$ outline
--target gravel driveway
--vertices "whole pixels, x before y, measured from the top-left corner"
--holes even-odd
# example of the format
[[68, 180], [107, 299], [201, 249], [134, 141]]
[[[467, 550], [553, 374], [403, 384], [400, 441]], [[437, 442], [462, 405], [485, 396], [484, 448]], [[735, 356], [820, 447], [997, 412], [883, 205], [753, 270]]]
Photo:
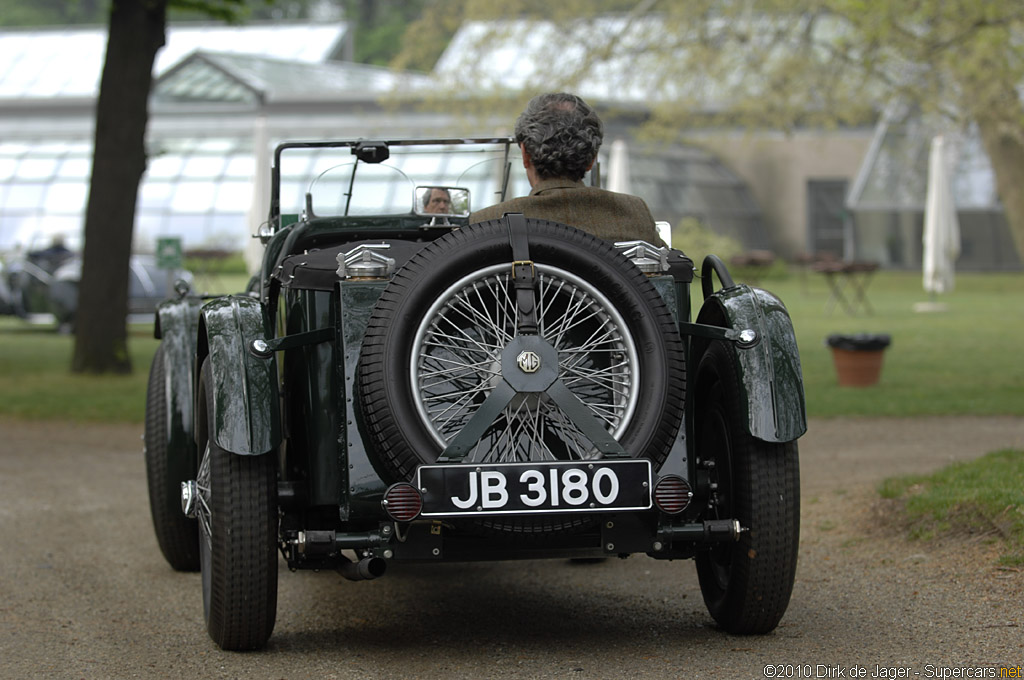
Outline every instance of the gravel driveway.
[[139, 426], [83, 426], [0, 421], [0, 677], [5, 678], [529, 678], [759, 678], [772, 677], [949, 677], [986, 677], [980, 669], [1024, 668], [1024, 572], [998, 568], [989, 536], [962, 537], [927, 543], [906, 541], [872, 491], [886, 475], [927, 471], [1001, 447], [1024, 448], [1024, 420], [1009, 418], [945, 418], [917, 420], [816, 420], [800, 445], [803, 501], [800, 560], [792, 603], [778, 630], [764, 637], [733, 637], [716, 630], [702, 602], [692, 562], [660, 562], [641, 556], [592, 564], [553, 561], [393, 567], [382, 580], [353, 584], [332, 573], [281, 573], [277, 627], [265, 652], [242, 654], [221, 652], [206, 636], [199, 576], [172, 572], [158, 551], [149, 520]]

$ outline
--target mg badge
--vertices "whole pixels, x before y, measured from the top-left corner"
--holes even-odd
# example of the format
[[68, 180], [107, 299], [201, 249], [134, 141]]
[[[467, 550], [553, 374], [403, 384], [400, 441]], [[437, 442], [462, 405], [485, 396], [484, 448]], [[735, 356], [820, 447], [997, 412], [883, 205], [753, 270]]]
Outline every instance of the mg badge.
[[517, 363], [520, 369], [526, 373], [534, 373], [540, 368], [541, 362], [539, 355], [532, 351], [522, 351], [517, 358]]

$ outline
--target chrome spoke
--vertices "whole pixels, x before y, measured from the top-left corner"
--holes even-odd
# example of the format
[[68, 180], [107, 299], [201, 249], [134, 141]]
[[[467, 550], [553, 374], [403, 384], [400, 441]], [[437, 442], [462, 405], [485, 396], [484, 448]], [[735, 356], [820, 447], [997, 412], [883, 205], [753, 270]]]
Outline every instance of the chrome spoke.
[[570, 452], [569, 459], [583, 459], [591, 457], [588, 452], [593, 448], [591, 443], [573, 422], [567, 419], [564, 413], [558, 409], [548, 406], [547, 415], [551, 422], [554, 430], [558, 437], [563, 440]]
[[458, 335], [449, 335], [443, 332], [438, 327], [432, 335], [436, 338], [447, 339], [451, 341], [447, 346], [448, 350], [457, 349], [463, 349], [467, 346], [456, 344], [461, 341], [470, 343], [470, 346], [478, 350], [488, 352], [498, 350], [499, 352], [503, 345], [485, 343], [470, 335], [461, 327], [455, 324], [454, 320], [447, 318], [441, 319], [454, 328]]
[[421, 379], [425, 380], [429, 378], [442, 378], [433, 383], [425, 383], [421, 385], [421, 389], [427, 390], [439, 385], [457, 381], [465, 377], [478, 377], [482, 374], [493, 377], [501, 374], [493, 368], [494, 360], [472, 363], [462, 363], [455, 360], [450, 360], [439, 357], [430, 357], [434, 361], [440, 363], [447, 362], [453, 364], [453, 367], [440, 368], [434, 371], [426, 371], [421, 374]]
[[612, 394], [624, 397], [628, 395], [631, 382], [628, 376], [622, 373], [609, 372], [604, 370], [592, 371], [580, 368], [563, 371], [563, 381], [566, 386], [571, 387], [575, 385], [588, 384], [606, 390]]
[[196, 484], [198, 496], [197, 518], [199, 522], [201, 537], [210, 548], [212, 539], [211, 518], [212, 513], [211, 509], [210, 462], [210, 445], [207, 441], [197, 474]]

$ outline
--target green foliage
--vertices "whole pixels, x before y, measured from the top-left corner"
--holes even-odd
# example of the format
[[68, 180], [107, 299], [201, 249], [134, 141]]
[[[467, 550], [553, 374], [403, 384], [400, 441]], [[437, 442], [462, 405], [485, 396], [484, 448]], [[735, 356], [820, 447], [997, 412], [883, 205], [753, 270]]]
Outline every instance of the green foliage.
[[0, 26], [17, 26], [32, 27], [50, 25], [64, 25], [88, 23], [105, 24], [109, 10], [108, 0], [36, 0], [29, 2], [22, 0], [0, 0]]
[[[463, 61], [446, 74], [448, 87], [434, 94], [435, 105], [448, 108], [454, 93], [474, 92], [473, 100], [460, 99], [461, 112], [485, 115], [513, 109], [538, 91], [574, 90], [597, 73], [606, 91], [643, 91], [651, 114], [644, 124], [647, 134], [667, 140], [684, 140], [688, 131], [703, 127], [782, 129], [870, 124], [888, 104], [897, 100], [958, 130], [973, 122], [980, 127], [1019, 252], [1024, 253], [1024, 198], [1020, 188], [1024, 173], [1024, 154], [1014, 151], [1003, 156], [995, 152], [1014, 139], [1024, 149], [1024, 111], [1017, 88], [1024, 80], [1024, 19], [1019, 0], [923, 0], [909, 4], [884, 0], [698, 0], [683, 2], [656, 1], [630, 3], [565, 0], [556, 4], [525, 0], [494, 3], [481, 0], [427, 6], [423, 22], [460, 19], [493, 22], [462, 46]], [[536, 70], [510, 93], [507, 79], [495, 77], [497, 49], [519, 49], [529, 44]], [[433, 37], [410, 32], [397, 62], [420, 52]]]
[[[446, 3], [436, 0], [343, 0], [344, 13], [347, 20], [353, 24], [355, 45], [353, 59], [357, 62], [385, 66], [392, 63], [401, 49], [405, 36], [423, 32], [423, 48], [415, 58], [406, 57], [402, 67], [427, 71], [431, 68], [458, 26], [443, 20]], [[425, 6], [433, 6], [436, 12], [427, 23], [419, 22]]]
[[[239, 23], [248, 17], [254, 3], [250, 0], [168, 0], [168, 19], [173, 20], [207, 20], [211, 18], [231, 23]], [[273, 0], [261, 0], [262, 4], [271, 5]]]
[[925, 540], [952, 533], [996, 536], [1004, 541], [1005, 551], [1001, 558], [1003, 564], [1024, 565], [1024, 451], [1004, 450], [992, 453], [973, 461], [955, 463], [929, 476], [912, 476], [886, 479], [878, 489], [883, 498], [900, 500], [911, 523], [909, 533], [911, 537]]
[[[571, 89], [595, 69], [601, 69], [603, 83], [612, 88], [639, 85], [653, 94], [654, 115], [650, 123], [665, 134], [696, 125], [728, 123], [772, 128], [863, 123], [894, 97], [953, 118], [957, 124], [973, 118], [973, 113], [1005, 101], [1005, 84], [1024, 80], [1024, 45], [1014, 38], [1024, 26], [1024, 16], [1016, 0], [993, 0], [986, 2], [927, 0], [909, 5], [881, 0], [813, 0], [653, 2], [637, 3], [570, 0], [555, 4], [526, 0], [498, 3], [466, 1], [427, 6], [424, 14], [497, 22], [471, 45], [454, 86], [460, 89], [484, 77], [482, 56], [497, 44], [509, 46], [531, 32], [554, 23], [559, 40], [535, 46], [534, 63], [552, 66], [526, 85], [526, 89]], [[410, 35], [403, 50], [415, 50], [430, 37]], [[605, 22], [610, 15], [620, 19], [614, 28]], [[517, 34], [511, 21], [524, 28]]]
[[184, 268], [199, 276], [218, 275], [247, 275], [247, 267], [243, 254], [239, 252], [233, 253], [216, 253], [214, 257], [209, 253], [205, 253], [201, 256], [193, 255], [186, 253], [184, 260]]
[[[0, 0], [0, 26], [24, 26], [28, 27], [58, 25], [95, 24], [104, 25], [108, 21], [111, 0], [36, 0], [30, 3], [23, 0]], [[169, 7], [170, 18], [180, 20], [200, 20], [213, 18], [231, 22], [237, 22], [247, 17], [254, 6], [274, 4], [274, 0], [170, 0]]]
[[672, 242], [673, 247], [683, 250], [699, 268], [706, 254], [715, 254], [726, 262], [732, 257], [741, 253], [743, 249], [742, 245], [737, 240], [730, 237], [718, 234], [703, 226], [697, 218], [687, 217], [672, 225]]

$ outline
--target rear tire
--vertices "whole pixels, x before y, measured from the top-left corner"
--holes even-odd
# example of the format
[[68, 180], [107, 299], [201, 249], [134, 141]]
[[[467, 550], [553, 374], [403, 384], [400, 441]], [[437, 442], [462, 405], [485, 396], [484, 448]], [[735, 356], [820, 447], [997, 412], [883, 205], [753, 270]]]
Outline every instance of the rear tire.
[[[358, 379], [365, 421], [376, 449], [395, 480], [411, 480], [418, 465], [433, 463], [471, 419], [500, 378], [502, 353], [518, 336], [516, 295], [511, 282], [512, 251], [506, 221], [493, 220], [451, 232], [418, 251], [394, 277], [374, 308], [362, 345]], [[629, 455], [661, 464], [672, 447], [684, 414], [685, 362], [677, 325], [649, 278], [608, 243], [567, 225], [527, 218], [530, 256], [534, 266], [538, 335], [558, 353], [558, 374], [563, 383], [603, 424]], [[484, 463], [592, 459], [599, 455], [594, 445], [545, 393], [521, 392], [498, 415], [463, 461]], [[554, 516], [548, 517], [477, 519], [469, 529], [525, 541], [543, 540], [558, 532], [583, 530], [592, 525], [593, 517]]]
[[[191, 451], [170, 451], [168, 441], [167, 383], [164, 362], [164, 348], [162, 344], [156, 350], [150, 370], [146, 401], [144, 448], [150, 508], [156, 536], [161, 551], [172, 568], [179, 571], [193, 572], [200, 570], [199, 555], [198, 524], [183, 513], [181, 506], [181, 478], [171, 470], [182, 467], [172, 465], [171, 456], [191, 456]], [[191, 466], [194, 475], [194, 457]]]
[[710, 614], [723, 629], [733, 634], [761, 634], [769, 632], [777, 626], [788, 605], [794, 583], [799, 539], [799, 468], [797, 442], [773, 443], [758, 440], [749, 434], [741, 387], [730, 348], [719, 340], [709, 346], [698, 365], [696, 391], [696, 449], [701, 462], [714, 461], [708, 472], [719, 489], [712, 496], [712, 508], [709, 519], [737, 519], [745, 529], [738, 541], [718, 544], [697, 556], [696, 563], [702, 595]]
[[273, 454], [254, 456], [235, 455], [220, 448], [211, 435], [213, 422], [212, 391], [210, 368], [207, 360], [201, 371], [197, 424], [198, 442], [203, 451], [197, 477], [201, 564], [205, 618], [210, 636], [222, 649], [240, 651], [264, 647], [272, 632], [276, 617], [278, 560], [277, 553], [277, 510], [275, 458]]

